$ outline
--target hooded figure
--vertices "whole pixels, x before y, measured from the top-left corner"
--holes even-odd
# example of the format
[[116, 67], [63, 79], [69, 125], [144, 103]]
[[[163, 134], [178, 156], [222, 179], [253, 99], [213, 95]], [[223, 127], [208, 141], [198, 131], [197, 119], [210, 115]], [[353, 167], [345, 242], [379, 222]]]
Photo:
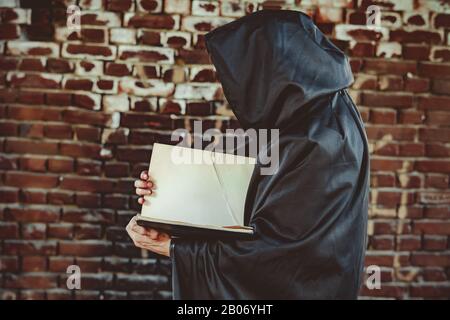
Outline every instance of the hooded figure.
[[367, 141], [360, 115], [346, 90], [353, 80], [347, 57], [325, 37], [304, 13], [292, 11], [260, 11], [218, 28], [206, 35], [206, 45], [227, 99], [243, 129], [279, 129], [279, 169], [272, 175], [261, 175], [257, 166], [249, 185], [245, 207], [245, 221], [255, 229], [255, 236], [250, 239], [206, 240], [179, 238], [174, 240], [171, 250], [174, 299], [353, 299], [357, 297], [361, 282], [365, 251], [368, 202], [369, 163]]

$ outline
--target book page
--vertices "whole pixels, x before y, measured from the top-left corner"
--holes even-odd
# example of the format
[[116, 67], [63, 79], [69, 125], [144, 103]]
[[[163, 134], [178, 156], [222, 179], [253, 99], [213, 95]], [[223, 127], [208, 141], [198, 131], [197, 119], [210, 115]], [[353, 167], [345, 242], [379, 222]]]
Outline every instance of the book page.
[[[225, 226], [243, 224], [243, 209], [248, 182], [248, 173], [240, 176], [239, 172], [253, 171], [253, 167], [246, 167], [246, 171], [239, 165], [226, 165], [226, 174], [224, 173], [225, 167], [223, 169], [219, 164], [223, 186], [216, 172], [217, 168], [210, 159], [209, 163], [189, 161], [181, 163], [179, 158], [174, 159], [171, 151], [182, 151], [184, 157], [196, 157], [211, 156], [211, 152], [194, 149], [158, 144], [154, 144], [149, 171], [151, 176], [155, 182], [156, 187], [155, 194], [151, 196], [146, 196], [141, 214], [148, 217], [185, 222], [193, 224]], [[225, 193], [224, 188], [234, 188], [235, 192]], [[239, 196], [236, 196], [237, 190], [239, 190]], [[235, 172], [233, 168], [240, 168]], [[229, 212], [231, 207], [233, 212]]]

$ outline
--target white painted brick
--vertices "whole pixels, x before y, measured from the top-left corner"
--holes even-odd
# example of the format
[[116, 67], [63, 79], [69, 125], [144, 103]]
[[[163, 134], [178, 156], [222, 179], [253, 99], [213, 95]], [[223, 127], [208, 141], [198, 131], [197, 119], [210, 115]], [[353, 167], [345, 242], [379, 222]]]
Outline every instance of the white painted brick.
[[19, 1], [17, 0], [1, 0], [0, 3], [0, 7], [5, 7], [14, 8], [19, 7]]
[[227, 17], [240, 17], [244, 15], [245, 13], [245, 9], [244, 4], [239, 1], [235, 0], [231, 1], [231, 0], [227, 1], [225, 1], [221, 2], [221, 15]]
[[335, 38], [341, 40], [351, 41], [355, 39], [352, 36], [348, 34], [348, 32], [356, 30], [360, 30], [375, 31], [381, 34], [381, 38], [377, 40], [387, 40], [389, 35], [389, 31], [387, 28], [383, 27], [370, 27], [359, 25], [355, 25], [344, 24], [340, 25], [336, 25], [335, 28]]
[[186, 112], [186, 102], [185, 100], [169, 99], [164, 98], [160, 98], [159, 101], [159, 111], [160, 113], [164, 113], [165, 112], [168, 105], [168, 104], [172, 103], [172, 102], [177, 104], [180, 108], [180, 114], [185, 114]]
[[67, 81], [74, 80], [88, 80], [92, 82], [92, 83], [96, 83], [94, 82], [98, 79], [95, 77], [80, 77], [72, 75], [63, 75], [62, 82], [62, 87], [65, 88]]
[[217, 99], [219, 91], [221, 90], [221, 85], [217, 83], [199, 84], [191, 84], [186, 83], [182, 84], [177, 84], [176, 87], [174, 97], [176, 99], [196, 99], [213, 100]]
[[[164, 56], [166, 57], [162, 60], [156, 61], [154, 62], [173, 64], [174, 62], [174, 50], [170, 48], [166, 48], [150, 46], [137, 46], [123, 45], [119, 45], [119, 53], [118, 55], [119, 59], [123, 59], [122, 58], [123, 53], [127, 51], [130, 52], [149, 52], [158, 53]], [[133, 57], [131, 58], [127, 58], [126, 61], [145, 61], [145, 59], [142, 59], [138, 57]]]
[[416, 0], [417, 4], [417, 6], [422, 8], [426, 10], [442, 13], [449, 13], [450, 11], [450, 4], [439, 0]]
[[[91, 60], [88, 61], [86, 60], [77, 61], [75, 65], [75, 74], [81, 76], [99, 76], [103, 74], [103, 61]], [[86, 63], [94, 65], [92, 66], [86, 67], [86, 68], [82, 66], [83, 62]]]
[[394, 42], [379, 42], [376, 51], [376, 55], [379, 57], [391, 58], [396, 57], [401, 57], [402, 53], [402, 47], [400, 43]]
[[192, 47], [191, 46], [191, 33], [187, 32], [177, 31], [167, 31], [169, 32], [165, 32], [161, 33], [161, 42], [163, 46], [169, 46], [168, 41], [170, 38], [174, 37], [178, 37], [183, 38], [186, 40], [186, 44], [181, 47], [186, 48]]
[[155, 67], [156, 71], [156, 76], [159, 77], [160, 77], [161, 73], [161, 66], [157, 64], [153, 63], [136, 63], [135, 65], [134, 63], [134, 67], [132, 70], [132, 74], [134, 77], [141, 78], [140, 70], [138, 70], [140, 66], [141, 67], [144, 68], [145, 66], [150, 67]]
[[102, 96], [99, 94], [87, 92], [83, 91], [78, 93], [85, 96], [87, 96], [93, 100], [94, 102], [94, 107], [91, 109], [94, 110], [101, 110], [101, 100]]
[[[103, 77], [102, 78], [97, 80], [94, 84], [93, 91], [97, 93], [112, 94], [117, 94], [118, 92], [118, 83], [117, 79], [113, 78], [109, 78]], [[110, 81], [114, 84], [113, 85], [111, 89], [103, 89], [98, 86], [98, 82], [104, 80]]]
[[[11, 55], [21, 56], [24, 55], [33, 55], [53, 57], [59, 57], [59, 45], [55, 43], [46, 42], [30, 41], [12, 40], [7, 42], [7, 53]], [[38, 48], [43, 48], [48, 51], [41, 54], [36, 54], [29, 51], [31, 50], [35, 52]]]
[[145, 5], [145, 0], [138, 0], [136, 1], [137, 7], [136, 5], [137, 11], [148, 12], [157, 13], [161, 13], [162, 11], [162, 5], [163, 1], [161, 0], [156, 0], [152, 2], [152, 4], [156, 4], [154, 8], [149, 8], [149, 7]]
[[103, 102], [102, 100], [103, 110], [106, 112], [126, 112], [130, 110], [130, 104], [128, 96], [125, 94], [121, 94], [117, 95], [107, 95], [103, 96]]
[[64, 43], [62, 47], [62, 57], [67, 58], [87, 59], [89, 60], [93, 59], [102, 60], [114, 60], [117, 54], [117, 47], [115, 46], [108, 46], [93, 44], [89, 44], [89, 46], [98, 46], [107, 47], [111, 50], [111, 55], [107, 56], [102, 55], [98, 55], [83, 53], [72, 54], [67, 51], [67, 47], [72, 44], [68, 43]]
[[217, 2], [208, 1], [204, 0], [193, 0], [192, 3], [192, 15], [205, 16], [218, 16], [219, 14], [219, 3]]
[[437, 62], [445, 62], [443, 58], [434, 58], [435, 54], [436, 51], [440, 51], [443, 50], [448, 52], [446, 53], [450, 53], [450, 48], [447, 46], [432, 46], [430, 56], [432, 61]]
[[413, 12], [404, 12], [403, 15], [403, 23], [410, 25], [413, 25], [409, 23], [408, 22], [408, 21], [411, 17], [419, 15], [421, 16], [424, 22], [424, 24], [422, 25], [414, 25], [415, 27], [419, 28], [423, 28], [427, 29], [430, 27], [429, 22], [429, 12], [427, 11], [422, 10], [420, 11], [417, 10]]
[[80, 0], [80, 5], [79, 3], [80, 8], [81, 8], [85, 10], [95, 10], [104, 9], [103, 2], [105, 1], [101, 0]]
[[70, 40], [67, 40], [67, 39], [71, 33], [75, 32], [77, 31], [71, 30], [65, 26], [57, 26], [55, 29], [55, 34], [54, 36], [56, 41], [61, 42], [65, 42]]
[[195, 25], [202, 24], [207, 24], [211, 26], [211, 29], [214, 29], [218, 27], [228, 23], [234, 20], [233, 18], [221, 17], [203, 17], [193, 16], [189, 16], [187, 17], [183, 17], [182, 19], [182, 23], [181, 28], [186, 31], [193, 32], [207, 32], [208, 30], [202, 31], [204, 30], [198, 30]]
[[[381, 14], [381, 26], [382, 26], [395, 29], [396, 28], [401, 28], [403, 24], [402, 20], [402, 16], [399, 13], [395, 12], [388, 12], [382, 11]], [[396, 21], [391, 21], [394, 20]]]
[[[96, 21], [101, 21], [105, 27], [120, 27], [121, 25], [121, 15], [117, 13], [113, 12], [103, 11], [86, 11], [82, 10], [81, 14], [82, 18], [88, 15], [96, 15], [97, 17]], [[84, 23], [83, 25], [89, 25], [88, 23]], [[99, 25], [94, 25], [97, 26]]]
[[341, 23], [343, 20], [343, 9], [339, 8], [327, 7], [321, 7], [323, 8], [318, 8], [317, 13], [317, 22], [328, 23]]
[[132, 110], [136, 109], [135, 107], [136, 103], [142, 102], [145, 101], [150, 105], [150, 111], [157, 112], [158, 108], [158, 98], [156, 97], [142, 97], [130, 96], [131, 103], [130, 105], [130, 109]]
[[194, 65], [190, 67], [190, 72], [189, 77], [190, 81], [192, 81], [194, 80], [196, 75], [200, 72], [204, 70], [208, 70], [215, 71], [215, 69], [213, 66], [205, 65]]
[[120, 112], [113, 112], [110, 119], [107, 123], [107, 126], [111, 128], [115, 128], [116, 129], [120, 127]]
[[[137, 14], [133, 12], [129, 12], [124, 14], [124, 26], [129, 26], [130, 20], [134, 18], [133, 17], [139, 16], [142, 18], [144, 18], [148, 16], [148, 14]], [[176, 30], [180, 28], [180, 16], [176, 15], [172, 15], [171, 17], [173, 20], [173, 26], [170, 27], [170, 29], [172, 29]], [[162, 26], [160, 27], [156, 29], [164, 29], [164, 27]]]
[[120, 44], [136, 44], [136, 31], [135, 29], [125, 28], [112, 28], [114, 29], [110, 29], [110, 42]]
[[172, 75], [170, 81], [174, 83], [179, 83], [186, 82], [187, 78], [188, 70], [188, 68], [183, 66], [177, 65], [174, 65], [170, 66], [162, 66], [161, 69], [161, 74], [164, 75], [164, 73], [168, 70], [172, 70]]
[[[39, 73], [39, 76], [42, 78], [54, 81], [58, 83], [61, 83], [63, 76], [59, 74], [47, 73]], [[23, 72], [17, 72], [13, 71], [7, 73], [6, 80], [9, 82], [14, 77], [18, 79], [26, 78], [27, 74]]]
[[[169, 96], [173, 93], [174, 89], [174, 83], [167, 83], [163, 81], [154, 79], [150, 79], [145, 81], [139, 81], [134, 78], [125, 77], [121, 79], [119, 85], [119, 90], [128, 94], [139, 96], [156, 96], [165, 97]], [[144, 88], [138, 84], [141, 83], [144, 82]]]
[[[30, 24], [31, 22], [31, 10], [29, 9], [16, 8], [12, 10], [16, 13], [17, 17], [14, 19], [6, 21], [8, 23], [21, 24]], [[0, 8], [1, 6], [1, 0], [0, 2]], [[5, 22], [5, 21], [1, 21], [3, 22]]]
[[[348, 8], [352, 6], [353, 0], [315, 0], [317, 1], [312, 1], [314, 6], [315, 5], [316, 5], [320, 7], [329, 7], [344, 8]], [[303, 1], [302, 1], [302, 5], [308, 5]]]
[[165, 0], [164, 3], [164, 11], [167, 13], [173, 13], [184, 14], [186, 15], [190, 13], [190, 10], [191, 0]]
[[128, 136], [130, 131], [129, 128], [124, 128], [112, 129], [106, 128], [101, 131], [103, 131], [101, 139], [101, 143], [104, 144], [110, 141], [110, 136], [115, 134], [118, 132], [123, 132], [124, 136]]

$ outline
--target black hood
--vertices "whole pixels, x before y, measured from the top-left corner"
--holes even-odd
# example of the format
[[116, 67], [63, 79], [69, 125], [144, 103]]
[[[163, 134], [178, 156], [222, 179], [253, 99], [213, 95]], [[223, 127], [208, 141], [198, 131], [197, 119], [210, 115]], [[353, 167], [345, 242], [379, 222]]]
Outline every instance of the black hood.
[[278, 142], [273, 144], [278, 147], [279, 167], [272, 175], [262, 175], [255, 169], [248, 188], [245, 206], [245, 221], [256, 230], [252, 239], [193, 239], [180, 237], [172, 240], [174, 244], [171, 251], [174, 298], [179, 299], [353, 299], [357, 297], [363, 273], [366, 238], [369, 189], [369, 152], [362, 121], [356, 107], [345, 89], [352, 81], [349, 65], [343, 53], [327, 40], [305, 14], [289, 11], [263, 11], [239, 19], [206, 35], [206, 43], [229, 103], [244, 128], [270, 128], [280, 129]]
[[295, 115], [302, 111], [302, 107], [314, 98], [334, 92], [347, 87], [354, 81], [347, 57], [334, 44], [330, 42], [314, 24], [308, 16], [300, 12], [263, 10], [220, 27], [207, 34], [205, 38], [206, 46], [217, 71], [217, 76], [222, 84], [225, 96], [239, 121], [244, 128], [280, 128]]

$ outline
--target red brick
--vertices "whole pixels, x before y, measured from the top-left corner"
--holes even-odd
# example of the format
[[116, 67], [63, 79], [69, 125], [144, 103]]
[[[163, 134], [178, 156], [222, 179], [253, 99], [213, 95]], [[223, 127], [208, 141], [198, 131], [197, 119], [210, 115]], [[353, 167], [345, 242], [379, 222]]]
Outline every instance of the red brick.
[[85, 208], [95, 208], [100, 207], [101, 203], [101, 195], [97, 194], [83, 193], [78, 193], [77, 195], [76, 193], [76, 198], [75, 202], [78, 207]]
[[92, 178], [72, 177], [68, 176], [63, 178], [60, 184], [60, 188], [68, 190], [72, 190], [90, 192], [112, 192], [114, 185], [114, 181], [98, 178]]
[[411, 256], [411, 261], [412, 265], [419, 266], [437, 266], [446, 267], [450, 266], [450, 253], [446, 252], [433, 253], [421, 252], [413, 252]]
[[8, 118], [20, 120], [32, 120], [53, 121], [57, 121], [61, 119], [61, 110], [48, 107], [47, 108], [37, 107], [25, 107], [21, 106], [19, 107], [15, 107], [9, 106], [8, 111]]
[[175, 20], [171, 16], [155, 15], [140, 14], [132, 16], [128, 22], [128, 26], [136, 28], [162, 29], [172, 29], [175, 25]]
[[420, 75], [424, 77], [439, 78], [449, 78], [450, 71], [450, 67], [448, 64], [440, 63], [435, 63], [421, 62], [418, 66], [419, 75]]
[[419, 30], [409, 31], [403, 30], [398, 29], [398, 30], [390, 30], [389, 40], [391, 41], [403, 43], [425, 43], [436, 44], [441, 42], [442, 40], [440, 33], [424, 30]]
[[421, 240], [421, 236], [407, 235], [402, 235], [397, 238], [397, 246], [398, 250], [403, 251], [413, 251], [420, 250], [422, 246]]
[[392, 61], [385, 59], [372, 59], [370, 60], [365, 60], [363, 66], [363, 70], [366, 71], [379, 74], [389, 74], [404, 75], [408, 73], [416, 74], [417, 70], [417, 62], [396, 61]]
[[410, 293], [411, 297], [433, 298], [435, 299], [440, 298], [447, 299], [450, 295], [450, 285], [446, 284], [413, 284], [413, 285], [410, 289]]
[[107, 5], [107, 10], [121, 12], [130, 10], [132, 6], [133, 2], [132, 0], [108, 0]]
[[395, 124], [396, 122], [396, 111], [394, 110], [371, 110], [370, 113], [370, 119], [371, 123], [378, 124]]
[[48, 161], [48, 170], [51, 172], [55, 172], [59, 173], [66, 172], [73, 172], [74, 170], [74, 162], [72, 159], [50, 158]]
[[46, 192], [42, 191], [28, 190], [21, 190], [20, 193], [20, 201], [24, 203], [33, 204], [46, 204], [47, 200], [47, 196]]
[[33, 58], [26, 58], [21, 61], [18, 69], [24, 71], [32, 71], [45, 72], [45, 66], [42, 60]]
[[450, 141], [450, 129], [445, 128], [437, 129], [432, 129], [424, 128], [419, 130], [419, 140], [423, 141], [438, 142], [446, 142]]
[[402, 94], [380, 93], [365, 92], [363, 95], [363, 104], [367, 106], [381, 106], [388, 107], [407, 108], [411, 108], [413, 103], [412, 95]]
[[442, 236], [428, 235], [424, 235], [424, 240], [423, 238], [424, 245], [423, 245], [425, 250], [436, 251], [441, 251], [446, 250], [447, 246], [447, 237], [446, 235]]
[[71, 139], [72, 137], [72, 130], [70, 126], [68, 125], [64, 125], [57, 124], [53, 125], [46, 125], [44, 128], [44, 135], [49, 138], [56, 139]]
[[57, 223], [59, 224], [49, 224], [47, 227], [47, 234], [49, 238], [64, 239], [71, 239], [73, 236], [73, 225], [69, 224], [63, 224]]
[[88, 240], [84, 241], [64, 241], [60, 242], [59, 249], [59, 254], [67, 256], [103, 256], [111, 254], [112, 250], [112, 245], [108, 242], [96, 240]]
[[413, 222], [413, 229], [415, 233], [420, 233], [436, 235], [450, 235], [450, 222], [446, 222], [438, 220], [432, 221], [427, 220], [423, 221], [418, 220]]
[[68, 93], [47, 93], [46, 96], [46, 103], [49, 105], [65, 106], [69, 106], [71, 103], [72, 99], [72, 95]]
[[57, 287], [57, 276], [55, 275], [38, 273], [36, 274], [23, 274], [17, 275], [9, 274], [5, 276], [4, 283], [5, 288], [24, 289], [44, 289], [53, 288]]
[[18, 231], [18, 227], [17, 223], [11, 222], [0, 222], [0, 239], [13, 239], [18, 238], [19, 233]]
[[370, 140], [379, 140], [387, 136], [392, 136], [393, 139], [399, 141], [405, 141], [414, 140], [417, 134], [416, 128], [397, 127], [377, 126], [367, 126], [366, 131], [367, 135]]
[[12, 87], [21, 88], [30, 88], [51, 89], [57, 89], [61, 87], [58, 81], [48, 78], [42, 76], [38, 74], [32, 74], [30, 73], [23, 76], [19, 76], [14, 74], [11, 78], [10, 83]]
[[100, 142], [100, 135], [101, 131], [99, 128], [91, 127], [76, 127], [75, 130], [75, 135], [78, 141]]
[[45, 255], [47, 256], [56, 254], [57, 243], [53, 241], [43, 240], [5, 240], [3, 249], [5, 254], [12, 255]]
[[44, 104], [45, 98], [45, 97], [44, 93], [28, 91], [20, 91], [18, 94], [18, 102], [23, 104], [27, 104], [38, 105]]
[[59, 211], [51, 208], [44, 210], [46, 209], [16, 208], [7, 208], [5, 212], [5, 218], [8, 220], [23, 222], [53, 222], [59, 220]]
[[44, 257], [40, 256], [24, 256], [22, 260], [21, 267], [22, 265], [22, 271], [25, 272], [41, 272], [46, 271], [47, 261], [48, 260]]
[[15, 172], [7, 172], [5, 175], [5, 179], [4, 181], [5, 185], [14, 186], [24, 188], [28, 187], [31, 188], [46, 188], [44, 189], [56, 187], [58, 183], [58, 177], [56, 176], [42, 174], [38, 174]]
[[0, 40], [8, 40], [15, 39], [19, 38], [19, 34], [20, 30], [18, 25], [12, 24], [0, 24]]
[[27, 156], [26, 158], [24, 157], [19, 159], [19, 161], [20, 169], [38, 172], [45, 172], [47, 168], [46, 166], [47, 162], [47, 158], [43, 157], [37, 157]]
[[404, 59], [411, 60], [429, 60], [430, 54], [430, 48], [428, 45], [414, 44], [404, 44], [402, 47], [402, 55]]

